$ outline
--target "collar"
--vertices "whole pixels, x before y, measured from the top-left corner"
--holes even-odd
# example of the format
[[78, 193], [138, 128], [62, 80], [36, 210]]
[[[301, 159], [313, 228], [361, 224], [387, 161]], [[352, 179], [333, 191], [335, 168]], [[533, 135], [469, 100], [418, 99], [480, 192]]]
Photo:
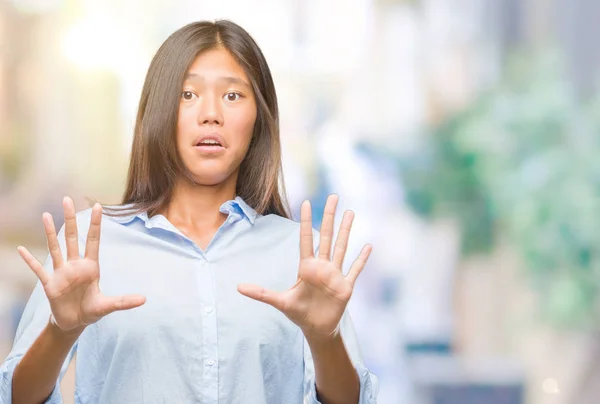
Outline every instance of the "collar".
[[[246, 217], [251, 224], [254, 225], [257, 216], [257, 212], [246, 203], [241, 197], [237, 196], [235, 199], [227, 201], [220, 206], [219, 211], [230, 215]], [[148, 218], [147, 212], [142, 212], [137, 214], [133, 213], [120, 216], [112, 216], [111, 219], [121, 224], [128, 224], [136, 218], [140, 219], [145, 222], [147, 227], [161, 215], [150, 218]], [[117, 210], [124, 213], [132, 209], [133, 204], [126, 204], [128, 205], [116, 206], [108, 206], [109, 209]]]

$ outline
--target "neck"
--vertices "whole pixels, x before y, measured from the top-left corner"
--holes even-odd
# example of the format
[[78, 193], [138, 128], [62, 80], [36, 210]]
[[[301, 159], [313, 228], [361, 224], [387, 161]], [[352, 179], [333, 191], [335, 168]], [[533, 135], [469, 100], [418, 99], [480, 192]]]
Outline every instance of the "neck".
[[175, 187], [170, 203], [162, 213], [171, 223], [193, 228], [198, 227], [217, 227], [221, 225], [226, 218], [226, 214], [221, 213], [219, 210], [222, 204], [235, 198], [236, 194], [235, 189], [235, 181], [225, 181], [224, 183], [211, 186], [193, 184], [184, 180], [180, 180]]

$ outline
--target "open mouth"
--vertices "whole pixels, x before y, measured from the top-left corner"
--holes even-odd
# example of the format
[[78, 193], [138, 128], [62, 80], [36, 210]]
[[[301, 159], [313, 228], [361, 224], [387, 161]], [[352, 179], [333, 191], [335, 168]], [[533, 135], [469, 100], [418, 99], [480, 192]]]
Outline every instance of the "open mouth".
[[198, 147], [223, 147], [223, 145], [219, 142], [215, 140], [211, 139], [207, 139], [202, 141], [195, 145]]
[[213, 135], [208, 135], [200, 138], [196, 140], [195, 148], [200, 154], [205, 155], [222, 154], [226, 149], [225, 145], [221, 136], [215, 134]]

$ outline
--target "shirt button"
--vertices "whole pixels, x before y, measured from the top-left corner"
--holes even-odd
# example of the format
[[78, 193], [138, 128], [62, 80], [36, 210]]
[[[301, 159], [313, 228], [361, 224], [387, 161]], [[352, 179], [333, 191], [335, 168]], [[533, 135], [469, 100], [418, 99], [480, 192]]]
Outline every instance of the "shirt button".
[[215, 363], [216, 362], [212, 359], [210, 359], [206, 361], [206, 365], [209, 366], [213, 366]]
[[213, 310], [214, 309], [210, 306], [205, 307], [205, 313], [207, 313], [207, 314], [212, 312]]

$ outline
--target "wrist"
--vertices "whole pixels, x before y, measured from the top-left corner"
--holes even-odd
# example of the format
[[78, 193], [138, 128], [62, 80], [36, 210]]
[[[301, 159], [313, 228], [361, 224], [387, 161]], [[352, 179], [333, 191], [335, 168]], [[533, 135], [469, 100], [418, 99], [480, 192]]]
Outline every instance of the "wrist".
[[48, 327], [57, 334], [61, 335], [61, 336], [78, 338], [84, 330], [86, 326], [80, 326], [70, 330], [65, 330], [60, 327], [57, 323], [53, 315], [51, 313], [48, 323]]
[[305, 337], [310, 347], [315, 347], [325, 346], [329, 345], [334, 344], [340, 340], [341, 340], [341, 335], [337, 327], [332, 333], [324, 334], [315, 333], [314, 331], [302, 330]]

